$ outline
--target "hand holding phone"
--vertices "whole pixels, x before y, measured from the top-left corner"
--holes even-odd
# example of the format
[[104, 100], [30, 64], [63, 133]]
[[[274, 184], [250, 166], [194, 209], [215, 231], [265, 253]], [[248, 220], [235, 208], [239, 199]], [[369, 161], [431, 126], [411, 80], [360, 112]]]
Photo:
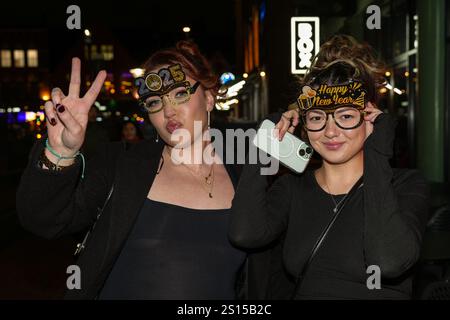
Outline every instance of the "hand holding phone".
[[274, 135], [275, 125], [271, 120], [264, 120], [261, 124], [252, 142], [257, 147], [278, 160], [284, 165], [290, 169], [298, 173], [302, 173], [305, 169], [313, 153], [313, 148], [303, 141], [289, 132], [287, 132], [281, 141]]

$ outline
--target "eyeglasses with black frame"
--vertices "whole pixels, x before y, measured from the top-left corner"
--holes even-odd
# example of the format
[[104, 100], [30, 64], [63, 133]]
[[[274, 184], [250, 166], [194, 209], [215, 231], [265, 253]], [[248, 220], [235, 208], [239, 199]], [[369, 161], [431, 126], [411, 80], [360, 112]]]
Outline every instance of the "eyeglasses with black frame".
[[338, 127], [345, 130], [349, 130], [354, 129], [358, 127], [362, 124], [364, 119], [365, 111], [359, 110], [352, 106], [344, 106], [334, 109], [328, 110], [318, 109], [314, 109], [308, 110], [304, 113], [303, 118], [304, 125], [307, 131], [317, 132], [323, 130], [326, 126], [328, 115], [331, 115], [333, 119]]

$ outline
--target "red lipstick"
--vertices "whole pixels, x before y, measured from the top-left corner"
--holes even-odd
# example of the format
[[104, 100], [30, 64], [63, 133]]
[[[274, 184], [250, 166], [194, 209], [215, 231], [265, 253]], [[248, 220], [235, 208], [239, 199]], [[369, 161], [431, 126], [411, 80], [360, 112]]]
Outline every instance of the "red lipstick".
[[169, 120], [166, 126], [166, 130], [171, 134], [177, 129], [181, 127], [182, 127], [182, 125], [181, 123], [174, 120]]

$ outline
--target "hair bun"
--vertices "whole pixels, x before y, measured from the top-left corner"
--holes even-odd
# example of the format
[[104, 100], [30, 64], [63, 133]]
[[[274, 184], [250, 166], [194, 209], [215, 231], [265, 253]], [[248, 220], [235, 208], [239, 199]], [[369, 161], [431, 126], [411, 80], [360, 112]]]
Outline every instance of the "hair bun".
[[200, 51], [198, 47], [194, 42], [186, 40], [181, 40], [183, 41], [178, 41], [176, 44], [176, 49], [181, 52], [186, 53], [193, 56], [200, 55]]
[[198, 45], [191, 41], [184, 40], [178, 41], [174, 47], [158, 50], [149, 57], [142, 67], [146, 70], [154, 70], [168, 65], [179, 64], [181, 65], [185, 73], [192, 78], [200, 82], [204, 89], [210, 90], [214, 97], [217, 95], [218, 85], [218, 78], [205, 56], [200, 51]]
[[367, 96], [368, 101], [377, 102], [379, 97], [378, 90], [385, 82], [384, 74], [385, 66], [378, 58], [372, 47], [366, 43], [360, 43], [350, 36], [346, 35], [335, 35], [321, 46], [319, 52], [314, 58], [311, 66], [302, 81], [302, 85], [317, 85], [320, 83], [327, 83], [330, 85], [342, 84], [352, 80], [358, 81], [362, 83], [367, 91]]
[[324, 62], [330, 62], [336, 60], [350, 59], [356, 56], [357, 53], [360, 53], [362, 45], [357, 43], [355, 39], [349, 36], [345, 35], [335, 35], [328, 41], [322, 45], [320, 49], [321, 53], [320, 55]]
[[351, 79], [361, 81], [369, 91], [368, 96], [369, 101], [376, 101], [378, 97], [377, 89], [382, 86], [385, 81], [384, 75], [385, 65], [378, 58], [375, 52], [371, 46], [365, 43], [359, 43], [353, 37], [346, 35], [335, 35], [323, 44], [320, 48], [319, 53], [315, 56], [308, 72], [303, 79], [304, 83], [314, 82], [318, 76], [323, 81], [325, 78], [332, 82], [339, 82]]
[[335, 61], [347, 62], [351, 65], [355, 64], [358, 69], [364, 69], [367, 67], [380, 67], [382, 64], [377, 59], [375, 53], [370, 45], [363, 43], [358, 43], [353, 37], [346, 35], [335, 35], [321, 46], [318, 54], [313, 64], [313, 67], [319, 69], [326, 69], [331, 64], [337, 63]]

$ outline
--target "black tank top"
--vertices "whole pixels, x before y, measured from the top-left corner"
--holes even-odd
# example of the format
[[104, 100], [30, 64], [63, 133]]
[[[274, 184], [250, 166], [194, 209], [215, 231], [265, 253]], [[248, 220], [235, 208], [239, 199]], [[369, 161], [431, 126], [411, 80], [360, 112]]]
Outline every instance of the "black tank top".
[[234, 287], [238, 269], [242, 266], [245, 259], [245, 253], [233, 247], [228, 240], [228, 223], [231, 209], [201, 210], [188, 208], [152, 200], [146, 199], [133, 228], [100, 294], [99, 299], [220, 299], [235, 299]]

